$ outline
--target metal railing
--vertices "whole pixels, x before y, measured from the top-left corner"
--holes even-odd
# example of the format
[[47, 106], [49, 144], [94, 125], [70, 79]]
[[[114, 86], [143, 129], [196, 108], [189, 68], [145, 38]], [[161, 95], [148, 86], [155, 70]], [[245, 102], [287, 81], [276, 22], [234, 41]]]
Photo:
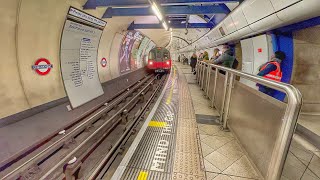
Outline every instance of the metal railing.
[[[211, 100], [211, 106], [219, 110], [216, 93], [221, 90], [216, 87], [218, 83], [223, 84], [217, 80], [224, 76], [223, 90], [222, 103], [220, 107], [220, 122], [223, 126], [224, 130], [228, 128], [228, 120], [231, 100], [234, 93], [235, 77], [237, 76], [271, 88], [285, 93], [287, 97], [287, 102], [285, 105], [283, 116], [278, 122], [280, 122], [278, 133], [275, 137], [274, 144], [271, 154], [272, 154], [270, 159], [268, 159], [269, 164], [267, 166], [264, 178], [269, 180], [280, 179], [282, 171], [296, 124], [302, 103], [302, 97], [299, 91], [294, 86], [280, 82], [277, 82], [263, 78], [262, 77], [246, 73], [217, 65], [205, 63], [201, 61], [197, 63], [197, 81], [207, 97]], [[214, 76], [212, 85], [209, 84], [212, 80], [211, 76]], [[269, 98], [274, 99], [270, 97], [264, 97], [264, 99]], [[213, 85], [213, 90], [209, 88]], [[210, 93], [214, 94], [210, 98]], [[265, 95], [261, 95], [262, 98]], [[251, 122], [255, 120], [250, 120]]]

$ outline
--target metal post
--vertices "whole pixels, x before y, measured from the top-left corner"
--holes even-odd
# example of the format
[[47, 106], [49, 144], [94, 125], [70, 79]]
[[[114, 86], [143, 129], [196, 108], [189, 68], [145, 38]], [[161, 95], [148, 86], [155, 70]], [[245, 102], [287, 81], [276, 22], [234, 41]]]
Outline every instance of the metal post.
[[203, 73], [203, 64], [201, 62], [201, 68], [199, 82], [200, 88], [200, 90], [202, 85], [201, 84], [203, 76], [202, 77]]
[[206, 69], [205, 65], [207, 64], [204, 64], [203, 69], [201, 82], [201, 86], [200, 86], [203, 91], [204, 78], [205, 72], [205, 67]]
[[201, 62], [199, 62], [198, 67], [199, 65], [199, 69], [197, 73], [198, 73], [198, 77], [197, 82], [200, 86], [201, 71]]
[[234, 74], [231, 73], [230, 75], [227, 92], [226, 97], [226, 98], [223, 117], [223, 129], [227, 129], [227, 124], [229, 112], [229, 110], [231, 99], [232, 91], [234, 80]]
[[196, 69], [196, 79], [197, 83], [199, 79], [199, 71], [200, 65], [199, 67], [199, 62], [197, 62]]
[[207, 86], [206, 90], [206, 94], [209, 99], [209, 90], [211, 75], [211, 67], [212, 66], [208, 65], [207, 72], [207, 84], [206, 88]]
[[215, 98], [216, 90], [218, 75], [218, 70], [216, 67], [215, 72], [214, 84], [213, 93], [212, 100], [211, 103], [212, 101], [211, 107], [214, 107]]
[[223, 96], [221, 109], [220, 114], [220, 123], [224, 123], [223, 122], [224, 106], [226, 98], [226, 94], [228, 82], [229, 73], [230, 72], [226, 71], [224, 85], [224, 91]]

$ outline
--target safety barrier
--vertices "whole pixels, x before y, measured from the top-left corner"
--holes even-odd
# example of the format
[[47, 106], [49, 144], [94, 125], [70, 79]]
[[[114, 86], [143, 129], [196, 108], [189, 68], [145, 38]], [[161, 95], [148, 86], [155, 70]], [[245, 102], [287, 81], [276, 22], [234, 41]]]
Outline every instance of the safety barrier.
[[[220, 121], [224, 129], [230, 129], [250, 158], [251, 161], [260, 172], [263, 177], [268, 180], [280, 179], [282, 171], [299, 114], [302, 102], [302, 97], [300, 93], [294, 86], [269, 80], [261, 77], [232, 69], [216, 65], [203, 62], [197, 62], [197, 81], [207, 97], [211, 100], [211, 106], [216, 108], [220, 114]], [[286, 93], [287, 99], [286, 103], [279, 101], [244, 84], [236, 80], [236, 77], [240, 77], [280, 91]]]

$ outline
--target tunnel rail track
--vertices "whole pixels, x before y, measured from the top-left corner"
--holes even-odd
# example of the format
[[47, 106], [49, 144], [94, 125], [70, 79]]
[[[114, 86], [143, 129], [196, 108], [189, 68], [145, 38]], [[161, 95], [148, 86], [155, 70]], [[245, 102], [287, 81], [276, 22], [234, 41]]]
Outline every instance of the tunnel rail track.
[[[124, 133], [116, 143], [107, 148], [110, 152], [99, 165], [99, 168], [93, 173], [98, 173], [106, 165], [107, 161], [119, 148], [123, 142], [127, 140], [134, 128], [148, 108], [156, 94], [165, 80], [165, 76], [157, 83], [156, 83], [159, 75], [150, 75], [134, 83], [127, 88], [117, 94], [112, 100], [100, 107], [93, 113], [67, 129], [64, 134], [57, 134], [44, 145], [27, 155], [15, 164], [0, 172], [1, 179], [17, 179], [23, 177], [26, 179], [32, 179], [35, 177], [46, 179], [54, 177], [59, 177], [59, 174], [67, 169], [68, 163], [73, 157], [77, 157], [76, 162], [80, 160], [85, 161], [90, 155], [108, 136], [119, 124], [122, 124]], [[144, 102], [144, 97], [149, 91], [153, 91], [143, 108], [138, 110], [135, 115], [133, 121], [127, 122], [122, 122], [127, 120], [129, 111], [135, 108], [140, 101]], [[66, 146], [69, 152], [62, 156], [53, 158], [57, 163], [51, 168], [46, 167], [42, 170], [38, 167], [40, 163], [49, 166], [45, 162]], [[79, 145], [74, 140], [79, 137], [83, 140]], [[154, 92], [153, 89], [154, 84], [158, 84], [158, 86]], [[89, 142], [91, 140], [91, 145], [87, 148], [85, 147]], [[83, 133], [88, 135], [87, 136], [81, 137]], [[64, 178], [69, 179], [67, 173]], [[69, 171], [69, 177], [73, 175]], [[42, 171], [47, 170], [46, 173]]]

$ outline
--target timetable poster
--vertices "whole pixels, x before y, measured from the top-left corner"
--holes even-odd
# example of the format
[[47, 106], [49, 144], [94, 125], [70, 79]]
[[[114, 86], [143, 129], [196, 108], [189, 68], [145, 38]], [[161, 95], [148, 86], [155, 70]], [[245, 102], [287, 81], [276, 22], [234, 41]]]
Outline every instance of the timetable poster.
[[103, 29], [106, 24], [105, 22], [81, 11], [71, 7], [68, 14], [68, 18], [66, 19], [62, 35], [60, 52], [61, 64], [61, 69], [63, 81], [67, 95], [71, 104], [72, 108], [78, 107], [100, 96], [104, 93], [99, 79], [97, 67], [97, 53], [100, 39]]

